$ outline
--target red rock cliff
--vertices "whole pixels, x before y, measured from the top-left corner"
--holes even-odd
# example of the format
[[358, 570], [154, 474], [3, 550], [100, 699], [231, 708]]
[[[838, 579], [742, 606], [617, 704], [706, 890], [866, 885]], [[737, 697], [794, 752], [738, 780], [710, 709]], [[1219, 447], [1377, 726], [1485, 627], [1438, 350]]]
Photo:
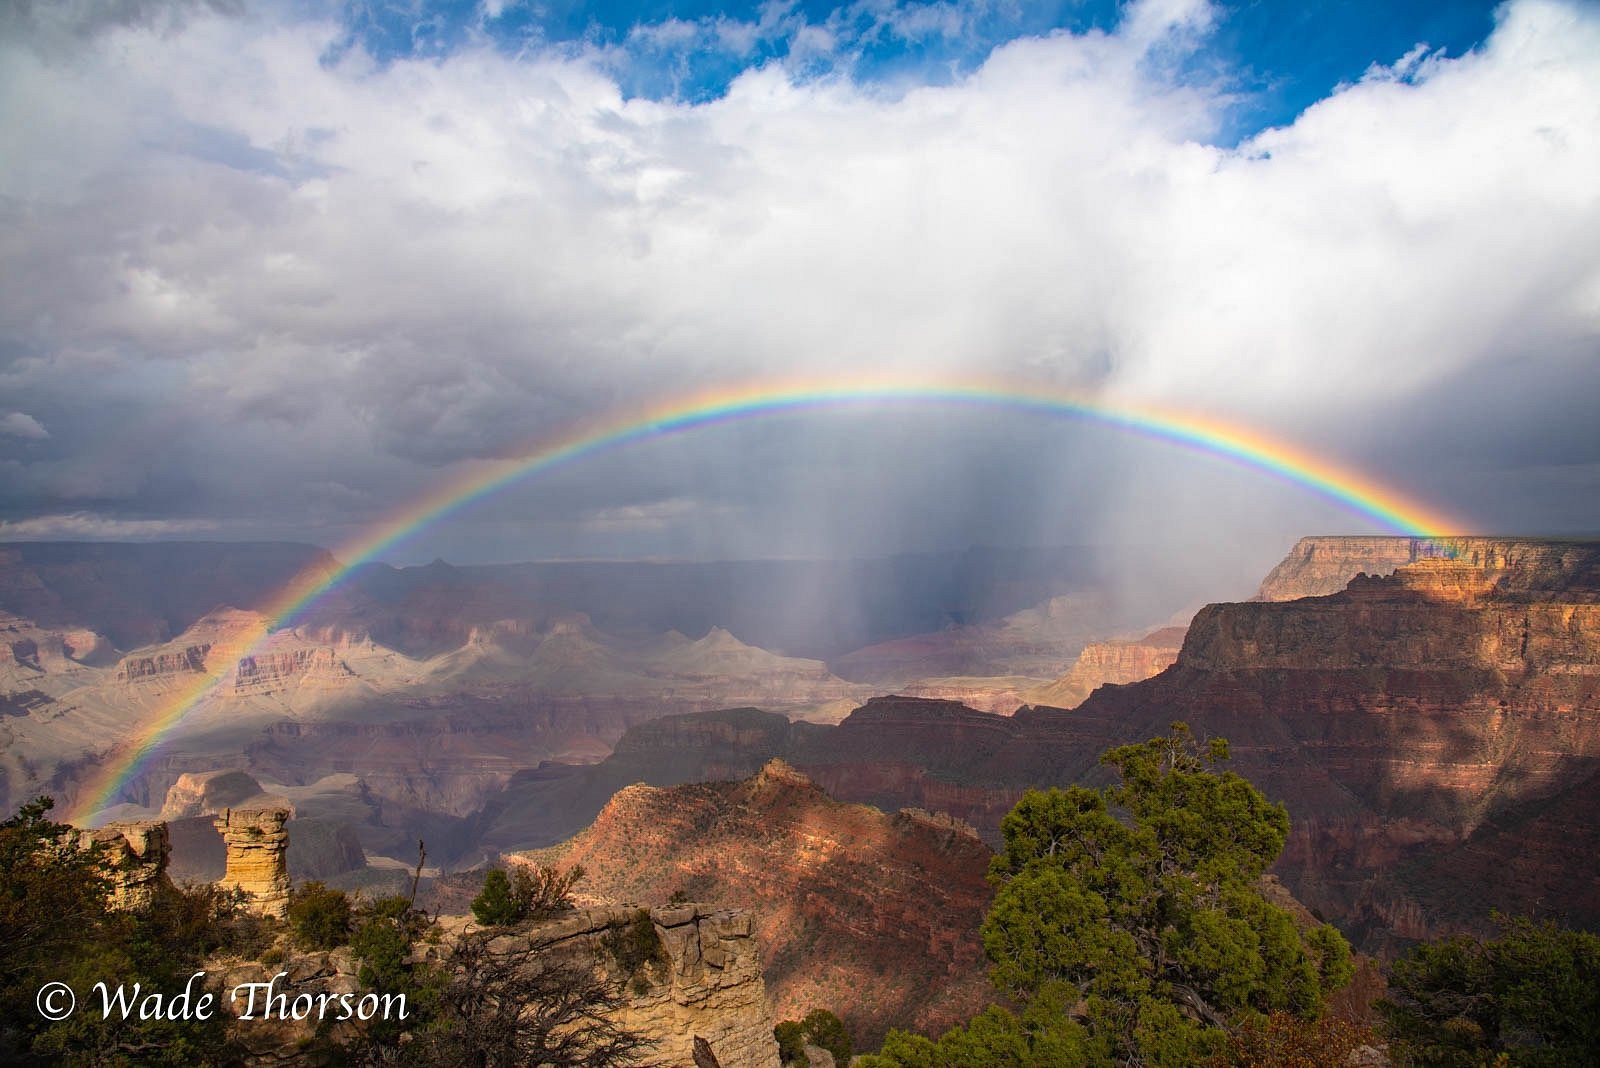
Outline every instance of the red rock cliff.
[[1403, 566], [1426, 560], [1446, 560], [1459, 562], [1483, 573], [1522, 577], [1513, 581], [1537, 581], [1560, 572], [1586, 553], [1583, 543], [1563, 540], [1491, 537], [1319, 536], [1302, 538], [1289, 553], [1266, 577], [1258, 592], [1256, 600], [1280, 601], [1341, 592], [1357, 574], [1386, 576]]
[[990, 852], [970, 827], [930, 813], [907, 811], [891, 816], [871, 807], [838, 803], [793, 767], [774, 760], [750, 780], [659, 788], [636, 784], [617, 793], [588, 829], [564, 846], [529, 856], [534, 860], [582, 864], [589, 874], [580, 888], [613, 900], [658, 901], [677, 891], [754, 913], [766, 979], [778, 1019], [799, 1018], [812, 1008], [829, 1007], [850, 1025], [859, 1045], [875, 1046], [890, 1025], [937, 1033], [979, 1010], [991, 996], [977, 930], [992, 895], [985, 878]]

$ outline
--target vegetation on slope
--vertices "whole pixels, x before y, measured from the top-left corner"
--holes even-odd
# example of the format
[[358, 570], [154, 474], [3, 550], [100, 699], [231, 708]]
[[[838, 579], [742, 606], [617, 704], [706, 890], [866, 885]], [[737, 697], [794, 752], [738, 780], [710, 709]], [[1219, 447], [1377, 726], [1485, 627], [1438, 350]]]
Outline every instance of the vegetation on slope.
[[990, 867], [999, 892], [981, 929], [995, 987], [1019, 1012], [996, 1006], [936, 1041], [896, 1031], [867, 1063], [874, 1068], [920, 1068], [977, 1064], [1186, 1065], [1229, 1056], [1230, 1036], [1242, 1026], [1277, 1015], [1296, 1022], [1315, 1021], [1329, 992], [1346, 983], [1352, 974], [1348, 944], [1327, 924], [1301, 931], [1288, 911], [1269, 903], [1254, 884], [1283, 848], [1289, 817], [1244, 779], [1214, 766], [1227, 758], [1227, 744], [1218, 738], [1200, 748], [1181, 723], [1167, 736], [1110, 750], [1102, 760], [1119, 773], [1120, 783], [1101, 790], [1078, 787], [1028, 792], [1001, 825], [1005, 845]]
[[853, 1041], [848, 1029], [836, 1014], [826, 1009], [811, 1010], [801, 1021], [787, 1020], [780, 1023], [774, 1028], [774, 1036], [778, 1044], [780, 1058], [785, 1068], [812, 1068], [806, 1050], [807, 1045], [827, 1051], [837, 1066], [850, 1065], [853, 1053]]
[[1500, 938], [1485, 940], [1462, 936], [1419, 945], [1392, 965], [1386, 998], [1378, 1004], [1397, 1064], [1462, 1068], [1504, 1062], [1515, 1065], [1554, 1066], [1600, 1064], [1600, 936], [1521, 919], [1505, 919]]
[[[181, 1065], [228, 1062], [232, 1054], [219, 1019], [141, 1019], [137, 1008], [125, 1018], [114, 1010], [103, 1020], [94, 985], [107, 980], [133, 994], [135, 988], [176, 996], [207, 956], [217, 952], [258, 953], [267, 946], [262, 921], [245, 913], [238, 898], [211, 887], [180, 889], [160, 886], [150, 907], [131, 914], [108, 909], [104, 852], [97, 846], [82, 846], [73, 828], [48, 819], [53, 801], [40, 797], [0, 825], [0, 1061], [6, 1064]], [[48, 1020], [39, 1009], [40, 988], [63, 982], [75, 992], [79, 1011], [59, 1021]]]

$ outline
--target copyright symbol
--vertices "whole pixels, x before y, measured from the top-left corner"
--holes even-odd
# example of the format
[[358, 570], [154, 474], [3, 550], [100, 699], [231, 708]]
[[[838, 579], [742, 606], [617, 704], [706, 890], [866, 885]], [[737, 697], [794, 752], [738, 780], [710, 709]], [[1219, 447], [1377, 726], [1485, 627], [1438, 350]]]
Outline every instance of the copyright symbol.
[[41, 1016], [52, 1021], [66, 1020], [75, 1010], [75, 995], [71, 988], [64, 983], [52, 982], [40, 988], [36, 997], [36, 1007]]

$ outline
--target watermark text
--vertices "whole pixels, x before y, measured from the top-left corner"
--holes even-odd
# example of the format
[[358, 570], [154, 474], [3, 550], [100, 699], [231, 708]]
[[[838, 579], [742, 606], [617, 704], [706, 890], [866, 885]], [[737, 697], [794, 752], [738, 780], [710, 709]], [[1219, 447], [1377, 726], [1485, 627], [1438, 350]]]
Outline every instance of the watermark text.
[[[228, 993], [232, 1014], [240, 1020], [343, 1021], [404, 1020], [409, 1017], [405, 993], [294, 992], [286, 982], [288, 972], [280, 971], [268, 981], [239, 983]], [[141, 983], [123, 984], [95, 983], [91, 990], [90, 1011], [97, 1007], [103, 1020], [211, 1020], [219, 1005], [219, 994], [205, 988], [205, 971], [195, 971], [178, 994], [146, 989]], [[53, 982], [43, 985], [36, 995], [36, 1007], [41, 1016], [51, 1021], [67, 1020], [77, 1009], [77, 995], [67, 983]]]

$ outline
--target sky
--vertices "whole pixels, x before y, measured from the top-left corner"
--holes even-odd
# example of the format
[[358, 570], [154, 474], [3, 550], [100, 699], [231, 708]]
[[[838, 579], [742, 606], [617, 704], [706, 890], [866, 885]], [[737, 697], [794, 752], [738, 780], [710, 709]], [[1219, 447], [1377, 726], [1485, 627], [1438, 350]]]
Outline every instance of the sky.
[[[669, 398], [786, 379], [985, 380], [1181, 410], [1293, 444], [1486, 533], [1600, 534], [1600, 5], [1587, 3], [998, 2], [795, 4], [492, 2], [9, 2], [0, 19], [0, 539], [295, 539], [335, 547], [482, 461]], [[1011, 412], [917, 406], [794, 414], [706, 428], [609, 452], [514, 485], [393, 547], [393, 562], [606, 558], [851, 557], [993, 545], [1214, 546], [1257, 564], [1304, 534], [1379, 531], [1371, 520], [1280, 478], [1103, 426]]]

